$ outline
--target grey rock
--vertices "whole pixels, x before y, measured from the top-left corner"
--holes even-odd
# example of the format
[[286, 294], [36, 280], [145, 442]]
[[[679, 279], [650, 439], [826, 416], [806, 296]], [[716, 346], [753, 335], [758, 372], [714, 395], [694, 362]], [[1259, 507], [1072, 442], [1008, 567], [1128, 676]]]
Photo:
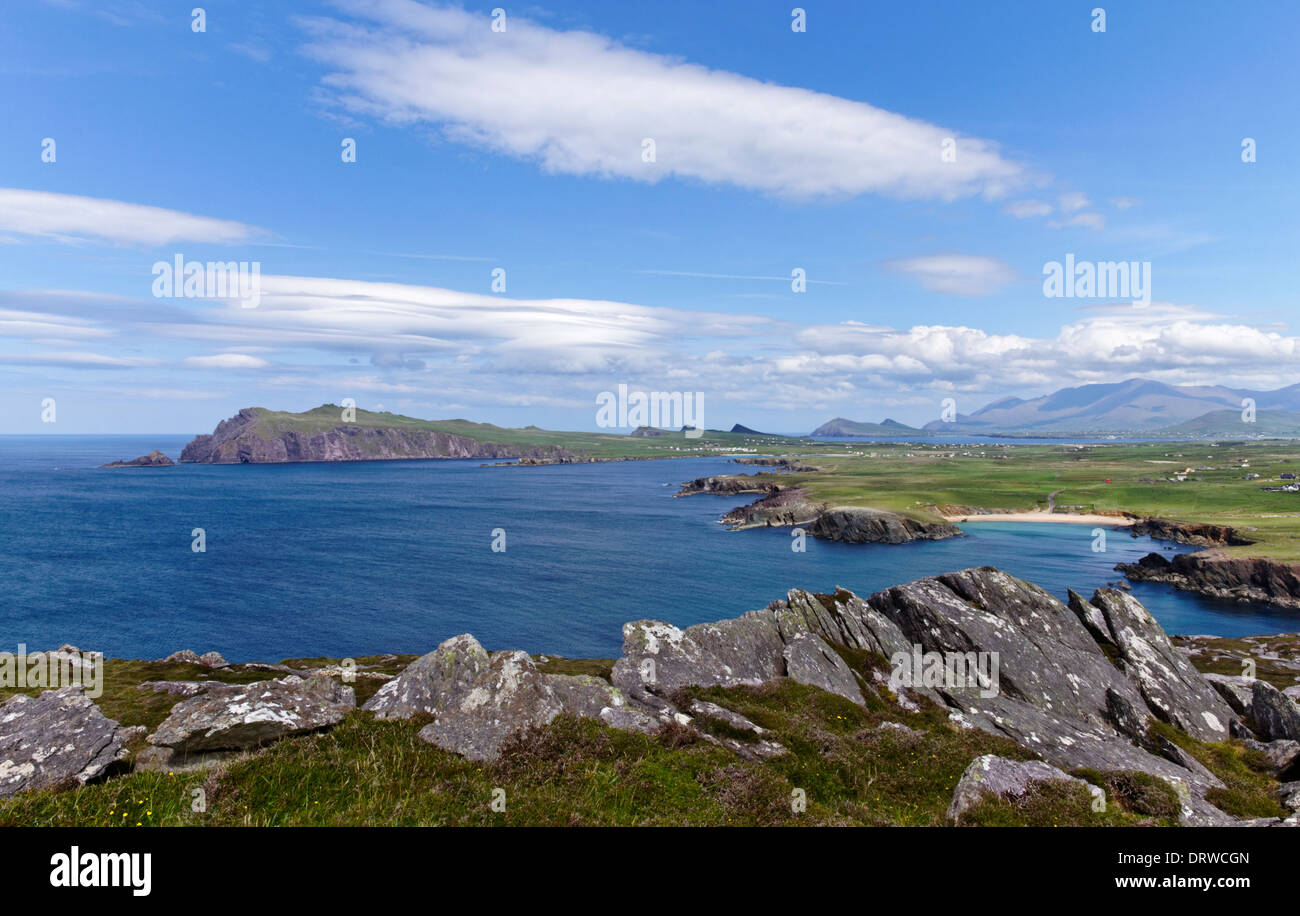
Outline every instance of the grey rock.
[[456, 703], [470, 692], [485, 674], [490, 662], [489, 655], [472, 635], [463, 634], [444, 641], [433, 651], [415, 660], [396, 677], [384, 684], [362, 707], [382, 719], [408, 719], [420, 713], [435, 715], [450, 704]]
[[1295, 702], [1267, 681], [1256, 680], [1252, 686], [1252, 718], [1260, 735], [1269, 740], [1287, 739], [1300, 741], [1300, 711]]
[[631, 708], [622, 692], [597, 677], [541, 674], [528, 654], [514, 650], [488, 654], [472, 636], [465, 634], [445, 641], [434, 651], [411, 663], [400, 675], [384, 685], [364, 707], [382, 718], [403, 719], [419, 714], [430, 714], [435, 720], [420, 730], [420, 739], [475, 760], [493, 760], [510, 735], [545, 725], [561, 713], [600, 719], [613, 727], [646, 732], [657, 730], [661, 722], [649, 709]]
[[1215, 689], [1234, 712], [1241, 716], [1250, 715], [1250, 709], [1253, 701], [1252, 686], [1255, 679], [1242, 676], [1211, 673], [1204, 673], [1203, 677]]
[[178, 703], [167, 718], [147, 740], [152, 745], [169, 748], [178, 754], [187, 756], [207, 751], [256, 747], [281, 738], [307, 733], [335, 725], [356, 705], [354, 690], [328, 678], [301, 679], [295, 675], [281, 679], [242, 685], [213, 685], [198, 695]]
[[953, 797], [947, 815], [952, 822], [959, 823], [964, 814], [986, 798], [993, 797], [1016, 800], [1024, 796], [1037, 784], [1056, 781], [1092, 787], [1087, 783], [1041, 761], [1015, 761], [993, 755], [985, 755], [977, 758], [967, 767], [954, 790]]
[[744, 741], [730, 737], [720, 737], [712, 734], [695, 720], [686, 724], [707, 740], [727, 748], [740, 755], [752, 759], [769, 759], [786, 754], [788, 750], [778, 742], [768, 737], [770, 732], [737, 713], [711, 702], [694, 700], [687, 711], [694, 716], [719, 721], [735, 730], [751, 734], [754, 740]]
[[124, 744], [130, 738], [117, 722], [104, 716], [95, 703], [76, 685], [45, 691], [37, 697], [15, 696], [0, 706], [0, 798], [28, 791], [73, 783], [84, 784], [102, 775], [110, 765], [126, 755]]
[[204, 692], [218, 682], [196, 681], [146, 681], [138, 684], [136, 690], [149, 690], [156, 693], [166, 693], [178, 695], [182, 697], [192, 697]]
[[199, 655], [191, 650], [185, 649], [173, 653], [166, 657], [155, 661], [166, 663], [186, 663], [200, 665], [207, 667], [222, 667], [228, 664], [219, 653], [209, 652]]
[[1300, 742], [1287, 739], [1281, 739], [1268, 742], [1263, 742], [1245, 738], [1244, 743], [1249, 747], [1263, 754], [1271, 771], [1278, 774], [1287, 773], [1300, 762]]
[[783, 654], [786, 667], [786, 676], [800, 683], [811, 685], [844, 697], [859, 705], [866, 705], [855, 675], [841, 657], [820, 637], [811, 633], [799, 633], [786, 643]]
[[1229, 737], [1229, 723], [1234, 717], [1233, 711], [1179, 650], [1174, 647], [1163, 630], [1146, 609], [1131, 595], [1112, 589], [1097, 589], [1090, 603], [1100, 609], [1111, 639], [1121, 655], [1120, 668], [1133, 680], [1151, 711], [1159, 718], [1202, 740], [1219, 741]]

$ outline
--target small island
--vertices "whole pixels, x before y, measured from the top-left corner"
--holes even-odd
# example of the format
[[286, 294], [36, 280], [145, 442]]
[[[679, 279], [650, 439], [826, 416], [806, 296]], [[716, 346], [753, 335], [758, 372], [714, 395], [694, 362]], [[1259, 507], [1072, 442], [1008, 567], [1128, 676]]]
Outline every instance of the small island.
[[156, 467], [169, 467], [175, 464], [173, 460], [159, 450], [155, 449], [146, 455], [138, 457], [132, 460], [125, 460], [113, 461], [100, 467], [104, 468]]

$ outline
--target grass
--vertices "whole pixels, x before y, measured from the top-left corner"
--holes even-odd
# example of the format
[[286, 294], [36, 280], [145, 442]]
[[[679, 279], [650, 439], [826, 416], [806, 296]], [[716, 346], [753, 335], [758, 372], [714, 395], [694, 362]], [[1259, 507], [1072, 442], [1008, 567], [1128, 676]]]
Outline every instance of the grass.
[[1242, 742], [1235, 740], [1211, 743], [1198, 741], [1166, 723], [1153, 723], [1151, 727], [1152, 737], [1161, 736], [1179, 746], [1207, 768], [1225, 784], [1225, 788], [1212, 788], [1205, 793], [1207, 800], [1226, 813], [1238, 817], [1286, 817], [1291, 813], [1282, 806], [1275, 795], [1278, 784], [1267, 772], [1263, 754], [1245, 746]]

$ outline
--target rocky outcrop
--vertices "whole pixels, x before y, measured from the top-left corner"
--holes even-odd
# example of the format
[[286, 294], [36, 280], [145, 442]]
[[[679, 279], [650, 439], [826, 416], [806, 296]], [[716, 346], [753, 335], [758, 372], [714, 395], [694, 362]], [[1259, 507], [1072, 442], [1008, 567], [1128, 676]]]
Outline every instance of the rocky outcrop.
[[263, 423], [264, 410], [248, 408], [219, 423], [213, 434], [196, 436], [182, 451], [180, 461], [216, 464], [382, 460], [445, 458], [543, 458], [557, 456], [557, 450], [551, 447], [527, 448], [482, 442], [468, 437], [434, 430], [402, 425], [388, 427], [342, 422], [342, 408], [338, 408], [339, 424], [324, 431], [277, 430]]
[[1095, 795], [1103, 790], [1040, 761], [1016, 761], [992, 755], [984, 755], [972, 761], [958, 782], [947, 815], [950, 821], [960, 824], [962, 815], [987, 798], [1000, 798], [1013, 801], [1024, 797], [1036, 785], [1051, 782], [1061, 782], [1083, 786]]
[[147, 739], [149, 744], [164, 749], [179, 758], [211, 751], [243, 749], [257, 747], [282, 738], [309, 733], [338, 724], [356, 704], [354, 690], [330, 678], [318, 677], [306, 679], [291, 675], [286, 678], [243, 685], [215, 684], [174, 706], [170, 714]]
[[1300, 608], [1300, 565], [1263, 558], [1233, 557], [1207, 552], [1174, 555], [1171, 560], [1157, 553], [1149, 553], [1134, 564], [1118, 564], [1115, 568], [1132, 581], [1152, 581], [1166, 583], [1180, 589], [1194, 591], [1217, 598], [1242, 602], [1259, 601], [1289, 608]]
[[515, 733], [546, 724], [562, 712], [601, 719], [616, 727], [649, 731], [659, 724], [648, 711], [628, 709], [622, 694], [605, 681], [594, 677], [545, 674], [538, 672], [532, 659], [520, 650], [489, 653], [467, 633], [445, 641], [436, 649], [412, 663], [398, 676], [384, 685], [363, 707], [383, 719], [408, 719], [418, 715], [430, 715], [435, 720], [420, 731], [421, 739], [474, 760], [494, 759], [507, 738]]
[[703, 493], [722, 495], [761, 493], [769, 495], [780, 492], [783, 488], [767, 477], [760, 475], [724, 475], [697, 478], [683, 483], [676, 496], [685, 496]]
[[755, 685], [783, 677], [831, 691], [862, 705], [864, 699], [852, 671], [821, 636], [808, 630], [801, 619], [777, 605], [730, 620], [694, 625], [683, 630], [662, 621], [644, 620], [624, 624], [623, 656], [614, 665], [610, 680], [630, 697], [653, 706], [679, 687]]
[[812, 536], [823, 539], [853, 543], [876, 543], [899, 544], [917, 540], [938, 540], [962, 535], [961, 529], [945, 522], [930, 523], [919, 521], [896, 513], [861, 507], [839, 507], [823, 512], [814, 520], [808, 530]]
[[1241, 546], [1254, 543], [1235, 528], [1220, 525], [1187, 523], [1152, 517], [1147, 517], [1136, 521], [1130, 529], [1131, 537], [1148, 536], [1154, 539], [1201, 547]]
[[1251, 715], [1259, 735], [1269, 740], [1300, 740], [1300, 709], [1292, 699], [1284, 694], [1274, 686], [1262, 680], [1256, 680], [1252, 686]]
[[763, 492], [764, 496], [749, 505], [735, 508], [724, 515], [722, 521], [734, 531], [757, 527], [802, 527], [812, 536], [821, 539], [853, 543], [875, 543], [898, 544], [916, 540], [935, 540], [963, 535], [959, 528], [945, 522], [924, 522], [893, 512], [865, 507], [834, 507], [826, 503], [811, 503], [803, 490], [762, 483], [760, 478], [743, 476], [703, 478], [685, 483], [679, 495], [694, 493], [730, 493]]
[[155, 661], [163, 663], [185, 663], [199, 665], [212, 668], [223, 667], [229, 663], [217, 652], [209, 652], [199, 655], [191, 650], [185, 648]]
[[748, 505], [738, 507], [727, 512], [722, 518], [722, 522], [734, 531], [757, 527], [789, 527], [810, 525], [828, 506], [809, 502], [802, 490], [777, 488], [765, 496]]
[[95, 703], [84, 694], [80, 685], [44, 691], [39, 697], [15, 696], [0, 706], [0, 798], [31, 790], [86, 783], [102, 775], [115, 762], [126, 756], [125, 744], [130, 735], [117, 722], [104, 716]]
[[1235, 715], [1216, 690], [1172, 643], [1157, 622], [1135, 598], [1119, 590], [1099, 589], [1086, 607], [1076, 593], [1071, 592], [1070, 606], [1090, 630], [1101, 628], [1099, 641], [1114, 646], [1119, 657], [1117, 664], [1137, 687], [1148, 707], [1162, 721], [1168, 722], [1200, 740], [1219, 741], [1229, 737], [1229, 724]]
[[149, 454], [130, 460], [120, 460], [111, 462], [101, 466], [103, 468], [152, 467], [167, 467], [176, 464], [168, 456], [158, 450], [153, 450]]

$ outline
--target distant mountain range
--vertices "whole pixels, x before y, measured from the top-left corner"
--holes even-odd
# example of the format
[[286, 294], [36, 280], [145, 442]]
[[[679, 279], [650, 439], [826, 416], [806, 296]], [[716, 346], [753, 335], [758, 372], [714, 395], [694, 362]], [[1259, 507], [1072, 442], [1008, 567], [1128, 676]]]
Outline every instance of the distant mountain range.
[[[997, 400], [969, 414], [958, 413], [954, 421], [935, 420], [918, 429], [887, 419], [880, 423], [863, 423], [837, 418], [813, 430], [812, 436], [980, 435], [1064, 437], [1083, 435], [1144, 435], [1178, 437], [1211, 437], [1300, 436], [1300, 384], [1271, 391], [1259, 391], [1218, 386], [1173, 386], [1147, 379], [1131, 379], [1120, 383], [1087, 385], [1063, 389], [1042, 397], [1030, 399], [1011, 397]], [[1243, 400], [1254, 400], [1254, 423], [1243, 420]]]

